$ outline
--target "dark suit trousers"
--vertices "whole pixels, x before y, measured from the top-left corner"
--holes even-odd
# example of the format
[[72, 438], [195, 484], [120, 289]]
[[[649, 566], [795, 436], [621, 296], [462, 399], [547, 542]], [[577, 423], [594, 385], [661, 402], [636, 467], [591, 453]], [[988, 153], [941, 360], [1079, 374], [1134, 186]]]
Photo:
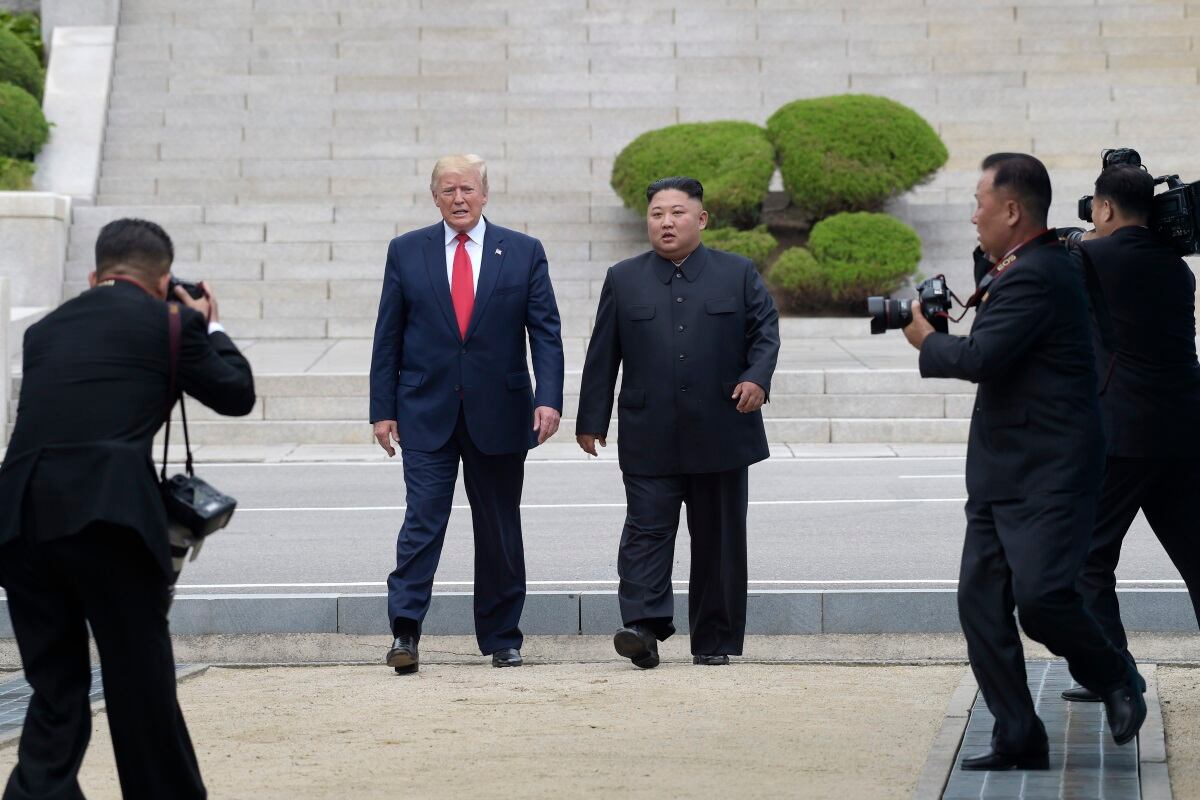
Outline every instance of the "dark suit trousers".
[[394, 633], [407, 621], [419, 626], [429, 609], [433, 584], [452, 507], [460, 459], [471, 513], [474, 536], [474, 615], [477, 640], [482, 653], [489, 654], [504, 648], [521, 648], [523, 638], [519, 626], [526, 590], [520, 507], [526, 452], [492, 455], [481, 453], [471, 440], [461, 409], [452, 437], [437, 451], [425, 452], [402, 447], [407, 506], [403, 525], [398, 535], [396, 567], [388, 578], [389, 616]]
[[3, 800], [77, 800], [83, 796], [76, 778], [92, 729], [88, 629], [90, 625], [100, 656], [106, 708], [122, 793], [127, 800], [173, 798], [188, 800], [207, 796], [176, 694], [175, 668], [167, 621], [168, 583], [161, 569], [137, 533], [98, 522], [76, 535], [37, 544], [27, 535], [0, 548], [0, 583], [7, 589], [9, 610], [27, 680], [34, 689], [19, 745], [19, 759], [5, 790]]
[[1115, 646], [1129, 657], [1125, 630], [1121, 621], [1116, 589], [1115, 569], [1119, 560], [1123, 540], [1139, 509], [1143, 511], [1152, 529], [1185, 582], [1196, 614], [1200, 619], [1200, 532], [1195, 515], [1195, 494], [1200, 483], [1200, 459], [1155, 459], [1110, 457], [1100, 498], [1090, 552], [1077, 584], [1090, 610]]
[[747, 538], [748, 470], [744, 467], [723, 472], [650, 477], [624, 474], [628, 510], [618, 554], [619, 600], [623, 623], [643, 622], [662, 640], [675, 632], [672, 621], [674, 614], [671, 577], [681, 504], [687, 505], [687, 521], [691, 539], [691, 571], [689, 585], [689, 617], [692, 654], [741, 654], [744, 640], [747, 597]]
[[1074, 680], [1094, 692], [1105, 693], [1126, 684], [1130, 677], [1125, 659], [1111, 644], [1094, 618], [1086, 610], [1075, 583], [1087, 554], [1095, 511], [1095, 493], [1045, 493], [1018, 500], [991, 502], [968, 500], [966, 507], [967, 525], [958, 589], [958, 607], [972, 669], [995, 720], [992, 742], [997, 751], [1015, 753], [1046, 749], [1046, 735], [1027, 687], [1023, 652], [1013, 612], [1015, 606], [1026, 634], [1066, 660]]

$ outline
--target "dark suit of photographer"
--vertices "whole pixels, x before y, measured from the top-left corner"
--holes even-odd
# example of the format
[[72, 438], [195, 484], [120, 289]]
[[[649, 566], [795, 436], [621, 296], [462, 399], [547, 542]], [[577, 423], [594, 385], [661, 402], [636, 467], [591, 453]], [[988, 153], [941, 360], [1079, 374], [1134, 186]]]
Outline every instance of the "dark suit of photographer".
[[1088, 550], [1104, 448], [1084, 282], [1054, 233], [1045, 227], [1051, 192], [1046, 168], [1033, 157], [1017, 154], [998, 154], [985, 160], [976, 195], [978, 206], [974, 216], [983, 252], [995, 263], [978, 305], [969, 337], [935, 333], [914, 303], [914, 321], [904, 333], [920, 351], [921, 376], [966, 379], [978, 384], [967, 453], [967, 524], [958, 589], [959, 612], [972, 667], [995, 721], [991, 752], [964, 760], [964, 769], [1047, 768], [1047, 737], [1028, 690], [1021, 643], [1013, 615], [1014, 606], [1027, 634], [1067, 661], [1075, 680], [1104, 697], [1114, 738], [1121, 744], [1134, 736], [1146, 713], [1140, 694], [1134, 690], [1131, 669], [1086, 610], [1075, 583]]
[[[1195, 522], [1195, 491], [1200, 482], [1200, 372], [1195, 343], [1195, 277], [1183, 259], [1147, 227], [1155, 187], [1149, 174], [1130, 165], [1107, 168], [1097, 180], [1092, 212], [1097, 236], [1079, 245], [1098, 277], [1112, 322], [1111, 350], [1096, 331], [1097, 364], [1103, 386], [1100, 400], [1107, 436], [1107, 467], [1099, 501], [1090, 552], [1078, 585], [1089, 607], [1117, 649], [1128, 650], [1115, 589], [1115, 574], [1123, 539], [1140, 509], [1184, 580], [1196, 612], [1200, 617], [1200, 545]], [[1085, 690], [1070, 690], [1067, 699], [1094, 700]]]
[[[89, 625], [100, 654], [107, 714], [124, 798], [201, 798], [207, 796], [176, 696], [174, 666], [167, 617], [172, 570], [165, 515], [151, 454], [152, 439], [166, 418], [169, 389], [168, 305], [165, 301], [173, 251], [168, 237], [156, 224], [136, 220], [119, 220], [103, 228], [97, 241], [97, 266], [90, 290], [62, 305], [26, 332], [17, 422], [0, 474], [0, 574], [27, 681], [33, 689], [19, 746], [19, 760], [8, 781], [3, 800], [83, 797], [76, 778], [91, 733]], [[194, 301], [179, 289], [184, 304], [176, 386], [218, 412], [237, 416], [248, 413], [256, 401], [250, 367], [217, 323], [215, 300]]]

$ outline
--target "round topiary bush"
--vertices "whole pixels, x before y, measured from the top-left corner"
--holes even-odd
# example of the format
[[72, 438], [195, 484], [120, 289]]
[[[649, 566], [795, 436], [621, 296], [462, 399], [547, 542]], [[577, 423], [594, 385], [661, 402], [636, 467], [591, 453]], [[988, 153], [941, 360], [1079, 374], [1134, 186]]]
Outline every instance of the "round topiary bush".
[[44, 80], [42, 69], [37, 57], [22, 40], [8, 30], [0, 27], [0, 82], [6, 82], [21, 87], [40, 102], [42, 96]]
[[885, 214], [860, 212], [840, 214], [821, 220], [812, 230], [807, 249], [795, 248], [785, 251], [772, 267], [768, 278], [788, 308], [795, 311], [829, 311], [854, 313], [862, 311], [865, 296], [892, 293], [915, 271], [921, 256], [921, 242], [916, 232], [902, 222]]
[[0, 156], [23, 159], [32, 159], [40, 150], [49, 137], [49, 127], [39, 104], [28, 92], [11, 84], [0, 84]]
[[765, 267], [768, 258], [778, 245], [776, 238], [770, 234], [765, 226], [761, 225], [753, 229], [744, 231], [731, 228], [706, 229], [702, 235], [703, 243], [709, 247], [741, 255], [750, 259], [760, 271]]
[[914, 186], [946, 163], [948, 152], [937, 134], [921, 116], [904, 105], [885, 98], [866, 95], [842, 95], [795, 101], [780, 108], [768, 119], [767, 130], [778, 155], [783, 182], [795, 208], [817, 218], [841, 211], [878, 209], [887, 199]]
[[614, 161], [611, 184], [627, 206], [644, 213], [647, 206], [645, 191], [649, 184], [662, 177], [684, 175], [699, 179], [705, 188], [704, 202], [713, 227], [731, 226], [745, 228], [756, 226], [761, 215], [762, 203], [775, 168], [773, 148], [763, 128], [748, 122], [723, 121], [674, 125], [642, 134], [624, 148]]
[[32, 185], [32, 177], [36, 167], [32, 162], [4, 157], [0, 157], [0, 191], [17, 191], [30, 189]]

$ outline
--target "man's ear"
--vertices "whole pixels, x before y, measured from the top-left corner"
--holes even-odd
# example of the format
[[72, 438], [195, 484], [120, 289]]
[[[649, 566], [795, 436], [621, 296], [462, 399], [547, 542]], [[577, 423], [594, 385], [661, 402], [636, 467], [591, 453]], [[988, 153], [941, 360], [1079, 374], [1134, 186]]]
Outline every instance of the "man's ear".
[[1018, 201], [1011, 199], [1006, 201], [1008, 220], [1009, 227], [1015, 227], [1019, 225], [1023, 216], [1023, 210]]
[[89, 288], [95, 288], [98, 283], [97, 275], [96, 271], [91, 271], [88, 276], [88, 280]]
[[169, 271], [159, 278], [156, 285], [157, 293], [162, 299], [170, 299], [168, 296], [168, 288], [171, 276]]
[[699, 229], [704, 230], [706, 227], [709, 216], [707, 210], [702, 210], [699, 215], [698, 219], [699, 223]]

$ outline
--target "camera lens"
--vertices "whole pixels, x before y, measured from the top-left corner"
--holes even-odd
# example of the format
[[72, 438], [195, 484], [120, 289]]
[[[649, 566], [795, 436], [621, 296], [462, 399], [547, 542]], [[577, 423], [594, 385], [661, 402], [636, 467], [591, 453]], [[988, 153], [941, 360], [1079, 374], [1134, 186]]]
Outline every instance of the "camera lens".
[[912, 321], [912, 310], [908, 302], [895, 299], [875, 296], [867, 298], [867, 309], [871, 319], [871, 334], [881, 334], [888, 330], [904, 328]]

